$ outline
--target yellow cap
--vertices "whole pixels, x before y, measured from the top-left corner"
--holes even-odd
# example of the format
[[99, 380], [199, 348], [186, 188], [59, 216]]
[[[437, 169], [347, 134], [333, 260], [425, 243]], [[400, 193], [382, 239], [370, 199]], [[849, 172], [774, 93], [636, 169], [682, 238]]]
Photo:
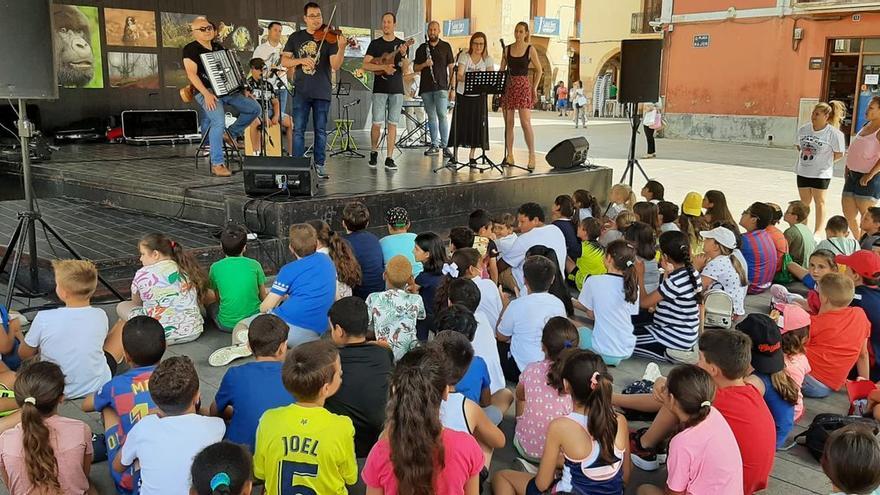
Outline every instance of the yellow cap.
[[693, 216], [698, 216], [702, 215], [702, 201], [703, 199], [701, 194], [697, 192], [692, 191], [687, 193], [682, 204], [682, 213]]

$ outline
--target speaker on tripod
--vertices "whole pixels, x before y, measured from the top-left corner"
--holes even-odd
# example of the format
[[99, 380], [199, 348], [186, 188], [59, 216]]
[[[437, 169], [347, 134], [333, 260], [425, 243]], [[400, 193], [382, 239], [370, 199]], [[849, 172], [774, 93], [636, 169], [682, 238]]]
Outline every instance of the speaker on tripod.
[[636, 167], [647, 182], [648, 177], [641, 165], [635, 157], [636, 138], [641, 125], [641, 116], [638, 110], [639, 103], [648, 102], [655, 102], [659, 100], [662, 45], [663, 41], [654, 39], [641, 39], [637, 40], [623, 40], [621, 44], [621, 67], [619, 91], [618, 97], [620, 102], [627, 104], [632, 132], [626, 168], [620, 180], [621, 184], [628, 178], [628, 184], [632, 186]]
[[555, 169], [569, 169], [581, 166], [586, 162], [590, 145], [586, 138], [579, 136], [562, 141], [556, 145], [547, 153], [546, 158], [547, 163]]

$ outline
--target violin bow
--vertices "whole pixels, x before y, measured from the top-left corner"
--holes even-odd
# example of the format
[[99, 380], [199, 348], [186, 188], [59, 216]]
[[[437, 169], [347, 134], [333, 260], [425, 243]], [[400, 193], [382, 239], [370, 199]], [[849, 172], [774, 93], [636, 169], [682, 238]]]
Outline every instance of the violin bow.
[[327, 23], [327, 27], [324, 32], [321, 41], [318, 46], [314, 59], [315, 66], [317, 66], [319, 59], [322, 47], [325, 41], [327, 33], [332, 25], [332, 21], [335, 14], [337, 8], [337, 4], [334, 4], [329, 21]]

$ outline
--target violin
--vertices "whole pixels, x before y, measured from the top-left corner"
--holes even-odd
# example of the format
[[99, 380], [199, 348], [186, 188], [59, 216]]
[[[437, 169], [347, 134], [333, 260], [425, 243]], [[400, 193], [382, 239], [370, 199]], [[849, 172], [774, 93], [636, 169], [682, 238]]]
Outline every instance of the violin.
[[[313, 33], [313, 38], [315, 42], [319, 42], [323, 41], [330, 44], [338, 44], [338, 37], [343, 35], [342, 31], [336, 27], [328, 24], [323, 24], [320, 28]], [[355, 47], [357, 43], [357, 39], [351, 38], [347, 40], [347, 46]]]

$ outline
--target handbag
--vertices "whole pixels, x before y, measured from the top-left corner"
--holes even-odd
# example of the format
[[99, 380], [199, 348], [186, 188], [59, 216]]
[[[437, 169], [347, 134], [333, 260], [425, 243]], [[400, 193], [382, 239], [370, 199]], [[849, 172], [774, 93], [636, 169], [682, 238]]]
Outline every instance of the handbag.
[[704, 326], [708, 328], [715, 328], [730, 329], [733, 324], [734, 314], [733, 300], [731, 296], [722, 290], [718, 289], [710, 289], [706, 294], [704, 302], [705, 313], [704, 320]]
[[659, 130], [662, 126], [662, 117], [659, 111], [655, 111], [655, 117], [653, 123], [648, 127], [654, 130]]

